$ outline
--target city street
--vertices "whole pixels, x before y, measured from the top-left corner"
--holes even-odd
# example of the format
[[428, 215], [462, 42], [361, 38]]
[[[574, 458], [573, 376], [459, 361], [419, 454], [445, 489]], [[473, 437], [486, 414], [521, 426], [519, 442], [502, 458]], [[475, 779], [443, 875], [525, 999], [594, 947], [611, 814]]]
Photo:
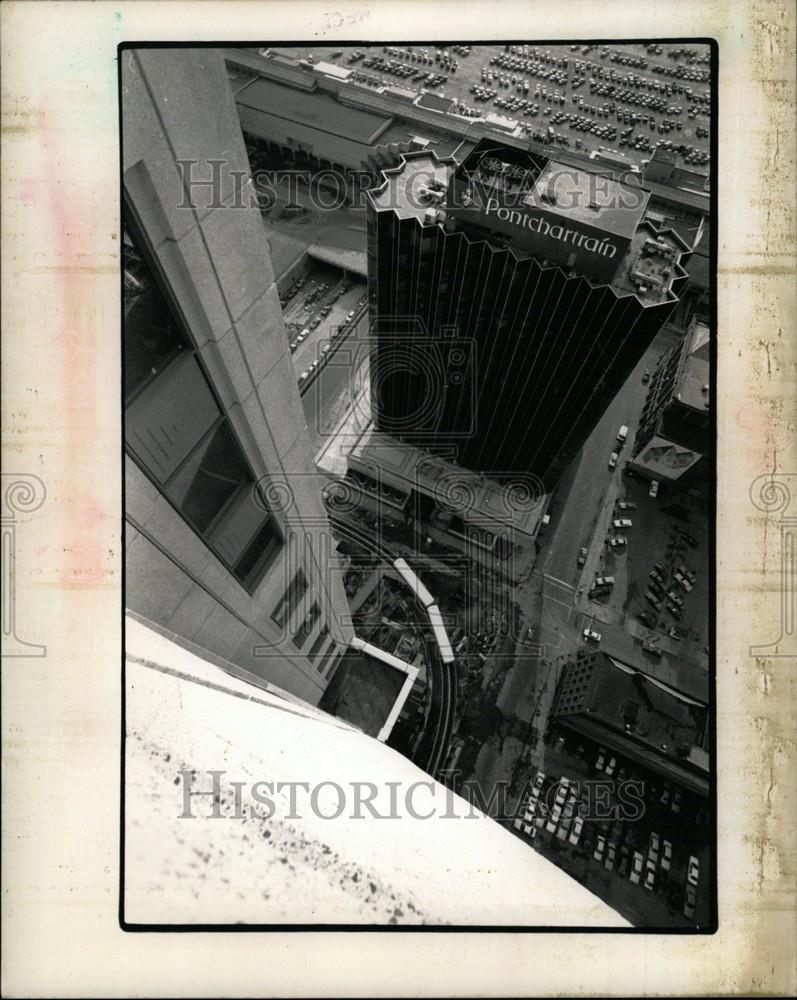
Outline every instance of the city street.
[[[628, 455], [648, 388], [642, 382], [643, 371], [653, 370], [659, 356], [677, 342], [678, 335], [665, 327], [655, 339], [585, 443], [570, 469], [566, 472], [553, 501], [552, 522], [546, 537], [547, 543], [536, 564], [549, 576], [575, 586], [579, 585], [579, 578], [591, 579], [590, 572], [597, 563], [603, 536], [600, 532], [593, 535], [601, 512], [612, 505], [615, 497], [621, 494], [623, 489], [620, 466], [624, 457], [622, 453], [616, 470], [609, 470], [608, 463], [611, 452], [618, 450], [617, 433], [621, 425], [628, 425], [629, 433], [623, 451]], [[583, 546], [590, 550], [583, 574], [577, 564], [579, 549]]]
[[308, 382], [301, 397], [313, 451], [316, 455], [328, 442], [335, 429], [359, 393], [368, 371], [368, 313], [366, 309], [348, 329], [342, 333], [328, 359], [313, 379]]

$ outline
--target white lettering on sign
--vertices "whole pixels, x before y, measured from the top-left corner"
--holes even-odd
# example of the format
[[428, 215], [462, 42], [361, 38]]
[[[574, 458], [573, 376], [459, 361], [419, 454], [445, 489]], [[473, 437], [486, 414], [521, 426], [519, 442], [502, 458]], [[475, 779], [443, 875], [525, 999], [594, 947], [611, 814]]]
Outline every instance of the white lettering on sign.
[[552, 225], [542, 217], [512, 209], [503, 208], [495, 198], [487, 198], [486, 215], [496, 215], [500, 221], [509, 223], [549, 237], [587, 250], [594, 253], [612, 258], [616, 255], [617, 246], [605, 239], [599, 239], [578, 230], [569, 229], [557, 224]]

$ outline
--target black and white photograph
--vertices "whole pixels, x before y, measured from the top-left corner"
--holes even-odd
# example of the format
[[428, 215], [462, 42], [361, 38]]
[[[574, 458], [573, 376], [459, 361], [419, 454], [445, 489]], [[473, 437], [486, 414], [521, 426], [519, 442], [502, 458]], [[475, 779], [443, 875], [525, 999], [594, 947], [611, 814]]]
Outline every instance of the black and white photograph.
[[715, 926], [712, 620], [715, 342], [712, 145], [717, 48], [708, 39], [634, 41], [222, 46], [125, 46], [120, 50], [126, 612], [123, 920], [132, 926], [207, 925], [592, 928], [711, 931]]
[[455, 0], [10, 0], [0, 5], [2, 349], [0, 994], [13, 1000], [256, 997], [792, 997], [797, 989], [797, 469], [794, 395], [797, 367], [797, 10], [779, 0], [637, 0], [532, 2]]

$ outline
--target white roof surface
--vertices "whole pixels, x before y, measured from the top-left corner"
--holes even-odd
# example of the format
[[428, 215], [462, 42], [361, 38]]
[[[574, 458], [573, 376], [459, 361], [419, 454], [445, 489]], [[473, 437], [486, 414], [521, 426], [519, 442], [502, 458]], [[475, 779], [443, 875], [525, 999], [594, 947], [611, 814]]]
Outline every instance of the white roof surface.
[[[302, 714], [287, 702], [242, 684], [139, 623], [128, 619], [127, 653], [126, 838], [125, 919], [131, 923], [392, 923], [626, 926], [624, 920], [609, 907], [492, 820], [473, 812], [467, 805], [390, 748], [310, 708]], [[339, 819], [324, 819], [312, 811], [309, 793], [297, 789], [297, 818], [289, 818], [288, 791], [271, 796], [275, 814], [265, 821], [249, 813], [253, 782], [333, 782], [344, 791], [346, 807]], [[375, 819], [363, 807], [354, 819], [354, 782], [373, 782], [377, 789], [376, 810], [390, 813], [388, 781], [398, 782], [399, 819]], [[210, 797], [195, 797], [190, 804], [195, 818], [182, 818], [184, 783], [180, 770], [195, 771], [195, 790], [211, 790], [213, 770], [224, 772], [220, 778], [222, 818], [212, 818]], [[340, 802], [334, 785], [316, 792], [319, 812], [333, 813]], [[419, 817], [436, 808], [434, 819], [412, 818], [403, 804], [407, 789], [418, 781], [412, 802]], [[235, 816], [232, 781], [243, 782], [241, 818]]]

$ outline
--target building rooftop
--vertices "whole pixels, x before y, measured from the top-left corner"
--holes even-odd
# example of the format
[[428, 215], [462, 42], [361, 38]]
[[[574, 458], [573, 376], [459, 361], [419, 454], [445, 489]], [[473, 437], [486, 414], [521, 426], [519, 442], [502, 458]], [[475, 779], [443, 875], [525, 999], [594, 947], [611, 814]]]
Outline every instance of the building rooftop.
[[609, 233], [631, 239], [636, 232], [650, 196], [648, 192], [640, 188], [620, 183], [604, 175], [589, 172], [551, 160], [542, 170], [531, 192], [525, 199], [526, 204], [560, 216], [566, 221], [580, 222]]
[[[406, 154], [399, 165], [383, 171], [384, 183], [368, 195], [377, 211], [394, 210], [402, 218], [414, 218], [423, 224], [455, 224], [463, 227], [474, 242], [481, 238], [497, 249], [509, 248], [519, 259], [533, 255], [544, 260], [527, 237], [525, 243], [505, 236], [476, 236], [489, 221], [480, 214], [484, 205], [497, 184], [508, 198], [522, 201], [524, 190], [532, 185], [539, 191], [540, 182], [548, 175], [546, 161], [527, 155], [528, 164], [514, 163], [524, 155], [513, 150], [508, 172], [494, 169], [488, 157], [477, 146], [474, 152], [478, 160], [474, 174], [470, 155], [460, 164], [440, 160], [434, 151], [423, 150]], [[667, 230], [661, 231], [644, 219], [646, 199], [629, 211], [629, 219], [621, 223], [614, 208], [607, 209], [616, 230], [627, 228], [630, 234], [628, 248], [618, 260], [616, 271], [610, 283], [621, 294], [632, 294], [646, 306], [677, 300], [672, 283], [678, 278], [686, 278], [686, 273], [680, 265], [680, 257], [686, 248], [676, 234]], [[475, 177], [481, 187], [476, 193], [481, 200], [472, 211], [459, 213], [466, 203], [450, 208], [451, 193], [450, 181], [453, 176], [455, 185], [462, 176], [466, 185]], [[607, 179], [608, 191], [617, 193], [618, 184]], [[559, 206], [545, 203], [545, 212], [559, 211]], [[430, 187], [439, 189], [428, 196], [423, 192]], [[573, 168], [563, 168], [572, 178]], [[578, 180], [585, 188], [591, 182]], [[636, 220], [631, 231], [630, 217]], [[566, 209], [577, 213], [583, 209]], [[637, 197], [638, 189], [629, 196]]]
[[685, 276], [685, 272], [680, 263], [680, 257], [685, 249], [675, 234], [668, 231], [658, 231], [649, 223], [643, 221], [632, 238], [628, 249], [617, 270], [613, 283], [619, 290], [632, 293], [645, 305], [654, 305], [667, 300], [675, 301], [672, 289], [674, 279]]
[[374, 144], [392, 120], [388, 115], [357, 109], [341, 104], [330, 94], [321, 90], [303, 91], [263, 77], [259, 77], [236, 94], [236, 102], [242, 106], [265, 112], [288, 121], [301, 124], [363, 144]]
[[368, 428], [351, 450], [350, 458], [365, 468], [378, 468], [388, 479], [388, 485], [402, 484], [408, 489], [418, 489], [428, 495], [444, 499], [462, 496], [467, 498], [467, 505], [455, 512], [469, 525], [496, 532], [508, 527], [532, 537], [536, 534], [546, 507], [547, 495], [525, 497], [520, 490], [512, 486], [497, 483], [419, 448], [401, 442], [387, 434]]
[[[245, 683], [129, 618], [126, 629], [126, 805], [128, 820], [125, 848], [124, 918], [132, 924], [347, 924], [360, 926], [398, 924], [492, 924], [625, 927], [629, 921], [493, 820], [483, 815], [392, 749], [339, 720], [270, 688]], [[184, 791], [206, 792], [212, 787], [210, 770], [221, 770], [221, 820], [213, 817], [207, 796], [190, 798], [193, 823], [181, 818]], [[256, 782], [273, 782], [272, 811], [252, 794]], [[378, 790], [374, 810], [354, 806], [355, 785], [367, 800], [371, 788]], [[415, 810], [407, 810], [405, 791], [419, 781], [427, 785], [414, 797]], [[242, 809], [235, 808], [232, 781], [240, 782]], [[192, 786], [181, 785], [180, 770], [194, 771]], [[330, 821], [341, 801], [337, 789], [343, 789], [345, 808]], [[399, 792], [391, 809], [391, 782]]]
[[405, 684], [406, 674], [397, 668], [361, 650], [348, 647], [319, 704], [320, 708], [334, 716], [352, 724], [370, 736], [379, 737]]
[[436, 184], [445, 193], [453, 168], [453, 163], [441, 161], [435, 153], [422, 150], [415, 153], [406, 154], [398, 167], [383, 171], [384, 183], [378, 188], [368, 193], [374, 205], [379, 210], [394, 209], [400, 218], [414, 218], [424, 222], [427, 211], [435, 206], [431, 201], [423, 200], [423, 189]]
[[[589, 686], [586, 696], [578, 697], [562, 694], [557, 703], [557, 711], [567, 715], [568, 697], [574, 697], [573, 711], [605, 726], [665, 757], [682, 762], [688, 759], [692, 747], [704, 747], [708, 710], [705, 703], [681, 692], [608, 654], [598, 652], [593, 654], [585, 681]], [[570, 660], [566, 670], [577, 671], [583, 660]]]
[[676, 375], [674, 391], [679, 401], [685, 405], [701, 411], [705, 410], [709, 404], [710, 364], [708, 350], [710, 339], [710, 330], [707, 324], [701, 321], [697, 321], [688, 335], [689, 340], [684, 346], [679, 370]]

